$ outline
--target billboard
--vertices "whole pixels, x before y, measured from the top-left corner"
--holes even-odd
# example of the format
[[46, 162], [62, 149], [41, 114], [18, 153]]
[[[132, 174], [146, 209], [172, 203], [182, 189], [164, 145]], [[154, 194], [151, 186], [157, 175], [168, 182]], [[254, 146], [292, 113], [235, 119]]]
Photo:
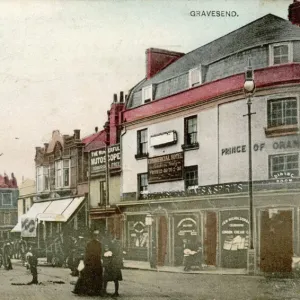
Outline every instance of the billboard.
[[[92, 174], [106, 171], [106, 153], [105, 148], [100, 149], [95, 151], [91, 151], [90, 156], [90, 173]], [[109, 169], [111, 170], [116, 169], [120, 169], [121, 167], [120, 163], [121, 159], [120, 144], [116, 144], [116, 145], [109, 146], [107, 149], [108, 161]]]

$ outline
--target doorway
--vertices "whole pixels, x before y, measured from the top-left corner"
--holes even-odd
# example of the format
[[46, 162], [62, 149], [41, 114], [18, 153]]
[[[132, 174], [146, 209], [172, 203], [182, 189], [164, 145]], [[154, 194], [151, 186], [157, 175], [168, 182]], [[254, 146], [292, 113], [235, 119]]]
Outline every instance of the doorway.
[[216, 266], [216, 258], [217, 238], [217, 214], [214, 212], [207, 212], [206, 215], [206, 220], [204, 236], [204, 243], [203, 248], [205, 261], [205, 265]]
[[157, 219], [159, 220], [158, 233], [157, 241], [158, 245], [157, 254], [157, 265], [160, 266], [164, 266], [165, 262], [165, 258], [167, 253], [167, 248], [168, 232], [168, 228], [167, 219], [165, 216], [161, 216]]
[[282, 211], [278, 210], [270, 209], [261, 212], [260, 241], [260, 267], [263, 272], [272, 273], [290, 273], [292, 270], [293, 242], [293, 218], [291, 210]]

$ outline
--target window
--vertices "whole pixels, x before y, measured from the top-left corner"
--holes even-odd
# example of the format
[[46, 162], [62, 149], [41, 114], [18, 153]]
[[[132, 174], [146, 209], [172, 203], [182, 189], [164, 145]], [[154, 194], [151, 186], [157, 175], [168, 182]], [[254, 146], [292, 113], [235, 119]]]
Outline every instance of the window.
[[41, 166], [42, 167], [37, 167], [37, 192], [42, 192], [44, 190], [43, 181], [43, 167]]
[[142, 97], [143, 103], [145, 103], [149, 102], [153, 100], [153, 89], [151, 84], [150, 86], [144, 87], [142, 89]]
[[199, 145], [197, 141], [197, 116], [192, 116], [184, 119], [184, 129], [185, 133], [184, 140], [184, 144], [182, 148], [188, 148], [199, 147]]
[[105, 205], [106, 201], [106, 181], [100, 181], [100, 205]]
[[4, 225], [9, 225], [11, 222], [11, 218], [10, 213], [4, 213]]
[[50, 183], [49, 179], [50, 169], [49, 167], [45, 167], [43, 168], [44, 176], [44, 190], [50, 190]]
[[144, 174], [138, 174], [138, 189], [139, 199], [140, 199], [144, 197], [148, 194], [148, 174], [146, 173], [142, 173]]
[[12, 204], [12, 194], [10, 193], [2, 193], [2, 205], [5, 206], [11, 206]]
[[69, 187], [70, 185], [70, 161], [69, 159], [65, 159], [65, 160], [56, 161], [55, 164], [55, 182], [56, 188]]
[[68, 158], [67, 160], [63, 160], [63, 187], [69, 187], [70, 185], [70, 161]]
[[292, 44], [290, 43], [284, 43], [280, 44], [270, 45], [270, 49], [269, 54], [270, 52], [270, 65], [275, 65], [288, 63], [292, 62]]
[[148, 152], [148, 130], [146, 129], [141, 130], [137, 131], [137, 156], [135, 157], [143, 157], [147, 156]]
[[285, 178], [298, 177], [299, 175], [299, 154], [297, 153], [291, 153], [289, 154], [273, 155], [269, 156], [269, 161], [270, 177], [273, 178]]
[[56, 161], [55, 164], [55, 184], [57, 188], [61, 188], [62, 186], [62, 161]]
[[185, 167], [184, 176], [185, 184], [185, 188], [186, 190], [197, 186], [198, 188], [198, 165], [194, 166]]
[[286, 99], [272, 100], [268, 101], [268, 127], [274, 127], [286, 125], [297, 125], [298, 123], [298, 116], [297, 99], [295, 98], [284, 98]]
[[200, 85], [202, 83], [201, 66], [190, 70], [189, 71], [189, 87], [191, 88], [195, 86]]

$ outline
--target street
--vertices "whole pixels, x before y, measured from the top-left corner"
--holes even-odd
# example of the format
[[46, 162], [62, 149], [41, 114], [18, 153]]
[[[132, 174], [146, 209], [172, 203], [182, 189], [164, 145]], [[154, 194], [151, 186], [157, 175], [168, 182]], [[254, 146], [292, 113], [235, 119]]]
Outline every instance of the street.
[[[120, 299], [166, 299], [221, 300], [243, 299], [256, 300], [266, 300], [283, 299], [293, 300], [300, 299], [300, 279], [268, 279], [261, 277], [251, 277], [239, 275], [222, 275], [194, 274], [174, 273], [134, 270], [123, 270], [123, 271], [123, 280], [120, 284]], [[98, 298], [96, 297], [85, 297], [73, 295], [71, 292], [74, 286], [71, 283], [72, 278], [68, 269], [61, 268], [43, 267], [38, 268], [40, 284], [29, 286], [25, 284], [31, 280], [31, 276], [28, 270], [18, 264], [14, 264], [12, 271], [7, 271], [2, 268], [0, 270], [0, 282], [1, 300], [25, 300], [41, 299], [45, 300], [62, 299], [68, 300], [75, 299], [81, 299]], [[108, 293], [113, 293], [113, 283], [108, 283]]]

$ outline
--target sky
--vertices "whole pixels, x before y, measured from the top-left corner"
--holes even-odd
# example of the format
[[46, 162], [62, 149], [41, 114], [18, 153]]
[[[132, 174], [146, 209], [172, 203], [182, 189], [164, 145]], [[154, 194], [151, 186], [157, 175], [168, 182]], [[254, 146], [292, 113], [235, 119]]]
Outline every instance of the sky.
[[[152, 47], [187, 53], [258, 18], [270, 13], [286, 19], [288, 7], [292, 0], [168, 0], [145, 0], [133, 1], [129, 0], [67, 1], [0, 0], [0, 155], [0, 174], [13, 172], [20, 183], [23, 177], [35, 179], [35, 147], [50, 141], [53, 130], [58, 130], [63, 134], [73, 135], [73, 129], [80, 129], [82, 137], [92, 134], [96, 126], [102, 129], [107, 117], [106, 111], [110, 108], [114, 93], [126, 92], [145, 77], [145, 49]], [[214, 10], [236, 11], [237, 17], [219, 17], [191, 16], [191, 11], [211, 11]]]

